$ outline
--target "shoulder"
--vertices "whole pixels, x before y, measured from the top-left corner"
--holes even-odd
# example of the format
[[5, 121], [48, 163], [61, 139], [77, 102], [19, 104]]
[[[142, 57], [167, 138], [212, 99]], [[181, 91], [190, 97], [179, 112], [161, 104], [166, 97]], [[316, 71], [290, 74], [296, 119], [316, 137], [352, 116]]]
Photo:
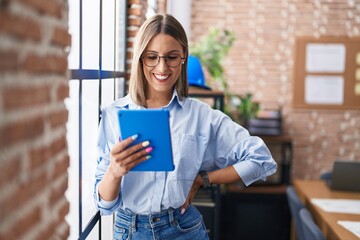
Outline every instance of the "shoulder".
[[121, 108], [128, 108], [129, 106], [130, 105], [135, 103], [131, 100], [131, 99], [129, 95], [125, 95], [127, 96], [120, 98], [116, 100], [110, 104], [112, 107]]
[[102, 106], [101, 110], [105, 110], [105, 111], [109, 109], [115, 109], [115, 108], [119, 109], [123, 108], [127, 108], [130, 106], [128, 105], [134, 104], [129, 95], [124, 96], [126, 97], [119, 98], [109, 104]]
[[222, 119], [228, 117], [222, 111], [215, 109], [211, 106], [212, 103], [205, 102], [201, 100], [194, 98], [184, 98], [184, 104], [183, 102], [184, 110], [188, 112], [193, 116], [196, 115], [200, 117], [200, 119], [205, 119], [203, 118], [219, 121], [223, 120]]
[[211, 110], [212, 109], [209, 104], [200, 100], [195, 98], [190, 98], [190, 97], [188, 98], [184, 98], [184, 106], [194, 108], [207, 110]]
[[211, 105], [212, 103], [205, 102], [201, 100], [194, 98], [185, 98], [184, 102], [184, 106], [194, 111], [198, 111], [198, 112], [203, 114], [207, 113], [210, 114], [222, 114], [222, 112], [218, 110], [213, 108]]
[[133, 103], [128, 95], [126, 96], [118, 99], [114, 101], [109, 104], [105, 105], [101, 107], [101, 113], [102, 117], [106, 117], [104, 116], [109, 115], [117, 114], [118, 111], [123, 108], [128, 108], [129, 105]]

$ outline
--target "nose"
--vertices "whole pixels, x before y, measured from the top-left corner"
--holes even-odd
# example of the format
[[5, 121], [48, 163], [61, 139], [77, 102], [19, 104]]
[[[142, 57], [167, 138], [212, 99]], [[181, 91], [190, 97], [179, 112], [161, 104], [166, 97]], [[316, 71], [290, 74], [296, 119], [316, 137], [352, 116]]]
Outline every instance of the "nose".
[[157, 66], [158, 69], [160, 70], [164, 70], [168, 68], [168, 66], [166, 62], [166, 58], [164, 57], [160, 57], [159, 62]]

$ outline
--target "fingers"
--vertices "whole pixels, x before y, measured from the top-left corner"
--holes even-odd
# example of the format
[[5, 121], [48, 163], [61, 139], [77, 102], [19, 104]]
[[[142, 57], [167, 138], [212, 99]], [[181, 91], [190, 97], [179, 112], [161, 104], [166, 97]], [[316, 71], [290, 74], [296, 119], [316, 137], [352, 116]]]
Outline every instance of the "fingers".
[[[139, 162], [137, 161], [142, 161], [138, 158], [141, 158], [151, 152], [154, 149], [151, 147], [149, 147], [150, 142], [148, 141], [144, 141], [144, 142], [136, 144], [136, 145], [126, 148], [126, 149], [115, 154], [111, 152], [111, 157], [115, 163], [116, 162], [121, 163], [121, 165], [126, 165], [134, 161]], [[145, 159], [147, 158], [143, 159], [143, 160], [147, 160]]]
[[180, 208], [181, 209], [180, 213], [183, 214], [184, 214], [189, 204], [191, 204], [199, 188], [199, 186], [197, 182], [199, 175], [197, 175], [189, 192], [185, 202]]
[[[130, 152], [132, 153], [125, 158], [120, 157], [118, 162], [120, 165], [121, 166], [125, 168], [130, 169], [142, 162], [146, 160], [151, 158], [150, 154], [149, 156], [148, 154], [152, 151], [152, 147], [148, 147], [148, 148], [142, 150], [134, 153]], [[124, 152], [120, 154], [126, 154]]]
[[[150, 143], [149, 141], [145, 141], [140, 143], [139, 143], [133, 146], [129, 147], [122, 151], [119, 155], [121, 155], [122, 158], [126, 158], [131, 155], [137, 156], [139, 157], [144, 154], [148, 153], [152, 151], [152, 147], [149, 147]], [[145, 152], [139, 150], [144, 149]], [[147, 147], [146, 148], [146, 149], [143, 148]]]
[[116, 169], [117, 176], [122, 176], [126, 174], [134, 167], [140, 163], [152, 157], [148, 154], [154, 149], [150, 145], [150, 141], [144, 141], [140, 143], [130, 146], [133, 142], [137, 139], [138, 135], [133, 136], [128, 138], [114, 145], [110, 153], [112, 169]]
[[181, 209], [180, 212], [182, 216], [185, 212], [189, 204], [186, 202], [185, 203], [185, 204], [181, 206]]
[[120, 141], [116, 144], [114, 146], [111, 151], [112, 154], [115, 154], [120, 152], [124, 150], [125, 149], [138, 138], [138, 134], [136, 134], [132, 136], [121, 141]]
[[112, 158], [116, 158], [114, 159], [121, 158], [125, 158], [133, 153], [138, 151], [143, 148], [148, 146], [150, 143], [149, 141], [145, 141], [141, 143], [139, 143], [133, 146], [129, 147], [129, 145], [133, 143], [138, 137], [138, 135], [136, 134], [119, 142], [113, 146], [110, 153]]
[[151, 155], [147, 155], [147, 153], [145, 149], [144, 151], [143, 149], [142, 154], [139, 158], [140, 153], [136, 153], [138, 154], [136, 156], [132, 156], [126, 159], [122, 159], [114, 160], [114, 158], [112, 158], [109, 168], [112, 174], [116, 177], [120, 177], [124, 176], [134, 167], [140, 163], [147, 160], [151, 158]]
[[127, 174], [132, 168], [133, 168], [137, 165], [141, 163], [142, 162], [147, 160], [146, 156], [140, 159], [138, 159], [127, 164], [124, 164], [123, 167], [125, 170]]

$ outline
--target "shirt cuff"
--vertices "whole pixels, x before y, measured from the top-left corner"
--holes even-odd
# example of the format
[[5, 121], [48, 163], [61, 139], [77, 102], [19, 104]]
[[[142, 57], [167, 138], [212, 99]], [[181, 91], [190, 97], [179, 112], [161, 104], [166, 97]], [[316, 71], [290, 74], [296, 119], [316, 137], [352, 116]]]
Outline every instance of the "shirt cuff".
[[234, 165], [233, 166], [238, 174], [241, 178], [245, 185], [248, 186], [252, 183], [258, 180], [257, 174], [255, 173], [253, 168], [252, 167], [253, 164], [249, 161], [242, 161]]
[[96, 198], [98, 206], [103, 209], [109, 209], [113, 208], [116, 204], [119, 198], [119, 196], [115, 197], [117, 198], [111, 201], [107, 201], [101, 198], [101, 195], [100, 197], [98, 189], [99, 185], [98, 184], [96, 187]]
[[103, 199], [102, 199], [100, 195], [98, 195], [99, 202], [98, 200], [98, 202], [100, 207], [106, 209], [110, 209], [115, 206], [116, 202], [117, 203], [119, 196], [115, 197], [117, 198], [111, 201], [107, 201]]

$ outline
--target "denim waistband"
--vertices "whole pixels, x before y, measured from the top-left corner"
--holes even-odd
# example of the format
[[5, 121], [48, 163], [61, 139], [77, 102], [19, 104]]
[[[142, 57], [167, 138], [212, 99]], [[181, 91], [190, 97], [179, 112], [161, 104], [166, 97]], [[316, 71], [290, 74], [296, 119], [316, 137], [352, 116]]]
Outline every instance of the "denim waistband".
[[140, 214], [136, 214], [128, 210], [121, 210], [123, 209], [118, 210], [117, 214], [116, 215], [116, 221], [120, 221], [128, 225], [131, 225], [133, 229], [134, 228], [141, 227], [152, 228], [168, 224], [172, 225], [176, 224], [176, 220], [181, 216], [181, 210], [180, 208], [174, 209], [170, 208], [170, 209], [158, 213], [146, 215]]

